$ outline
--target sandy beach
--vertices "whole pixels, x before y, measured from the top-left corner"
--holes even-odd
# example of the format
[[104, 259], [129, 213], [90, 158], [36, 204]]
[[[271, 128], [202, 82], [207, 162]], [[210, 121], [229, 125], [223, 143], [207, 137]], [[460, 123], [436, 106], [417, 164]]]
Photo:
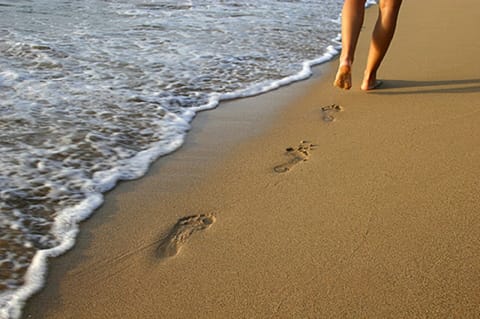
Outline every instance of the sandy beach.
[[457, 5], [445, 0], [404, 1], [397, 33], [379, 74], [384, 83], [379, 90], [366, 93], [359, 89], [376, 7], [368, 9], [353, 72], [354, 87], [348, 92], [332, 87], [337, 60], [317, 67], [312, 78], [259, 96], [222, 103], [216, 110], [199, 113], [185, 144], [179, 151], [157, 160], [146, 177], [122, 183], [106, 195], [105, 203], [90, 219], [84, 222], [75, 248], [63, 256], [51, 260], [46, 287], [27, 302], [22, 318], [479, 318], [480, 309], [480, 66], [477, 62], [479, 56], [480, 4], [479, 0], [465, 0]]

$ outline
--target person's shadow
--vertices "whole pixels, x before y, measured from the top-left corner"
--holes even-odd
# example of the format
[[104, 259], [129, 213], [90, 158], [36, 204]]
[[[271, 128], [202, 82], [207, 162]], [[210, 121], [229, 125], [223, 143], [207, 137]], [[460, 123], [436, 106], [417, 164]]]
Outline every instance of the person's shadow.
[[467, 79], [463, 80], [452, 80], [430, 81], [420, 81], [398, 80], [382, 80], [383, 84], [379, 88], [368, 93], [376, 94], [394, 95], [399, 94], [416, 94], [439, 93], [480, 93], [480, 79]]

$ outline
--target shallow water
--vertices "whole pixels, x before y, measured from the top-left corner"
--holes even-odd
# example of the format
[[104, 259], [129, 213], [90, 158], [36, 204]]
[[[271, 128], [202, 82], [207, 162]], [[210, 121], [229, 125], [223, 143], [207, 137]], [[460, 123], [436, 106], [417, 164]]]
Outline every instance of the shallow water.
[[340, 1], [331, 0], [223, 1], [87, 0], [83, 1], [63, 0], [0, 0], [0, 151], [2, 155], [0, 164], [0, 318], [17, 317], [24, 300], [43, 284], [46, 257], [58, 255], [73, 246], [79, 221], [89, 216], [103, 201], [102, 193], [114, 186], [118, 180], [138, 178], [143, 175], [153, 160], [178, 148], [182, 144], [196, 111], [215, 107], [219, 100], [263, 92], [308, 76], [310, 65], [330, 59], [338, 42]]

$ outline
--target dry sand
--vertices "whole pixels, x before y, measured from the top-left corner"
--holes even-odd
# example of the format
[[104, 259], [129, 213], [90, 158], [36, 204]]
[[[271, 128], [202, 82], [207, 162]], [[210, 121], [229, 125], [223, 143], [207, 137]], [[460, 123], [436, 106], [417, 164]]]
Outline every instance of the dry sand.
[[[354, 88], [347, 93], [331, 86], [336, 62], [317, 67], [314, 78], [261, 96], [224, 103], [217, 110], [199, 114], [183, 149], [156, 162], [148, 176], [136, 181], [122, 183], [106, 197], [106, 202], [90, 220], [84, 223], [76, 248], [64, 256], [52, 260], [46, 287], [29, 301], [24, 313], [24, 318], [479, 318], [480, 314], [480, 75], [479, 55], [480, 5], [479, 0], [464, 0], [457, 4], [444, 0], [405, 1], [396, 37], [381, 70], [382, 88], [368, 94], [359, 90], [367, 43], [376, 9], [368, 9], [365, 29], [361, 36], [354, 72]], [[335, 103], [341, 105], [343, 110], [321, 108]]]

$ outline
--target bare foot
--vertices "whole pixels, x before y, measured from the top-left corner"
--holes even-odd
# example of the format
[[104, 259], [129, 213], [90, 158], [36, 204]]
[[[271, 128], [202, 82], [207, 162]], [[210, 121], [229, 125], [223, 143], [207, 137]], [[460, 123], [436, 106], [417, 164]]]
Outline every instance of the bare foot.
[[361, 90], [367, 91], [372, 90], [379, 88], [382, 84], [383, 82], [379, 80], [377, 80], [375, 76], [373, 77], [364, 77], [363, 82], [362, 80]]
[[336, 76], [335, 80], [333, 84], [335, 86], [339, 88], [348, 90], [352, 87], [351, 74], [351, 66], [349, 65], [341, 65], [338, 70]]

